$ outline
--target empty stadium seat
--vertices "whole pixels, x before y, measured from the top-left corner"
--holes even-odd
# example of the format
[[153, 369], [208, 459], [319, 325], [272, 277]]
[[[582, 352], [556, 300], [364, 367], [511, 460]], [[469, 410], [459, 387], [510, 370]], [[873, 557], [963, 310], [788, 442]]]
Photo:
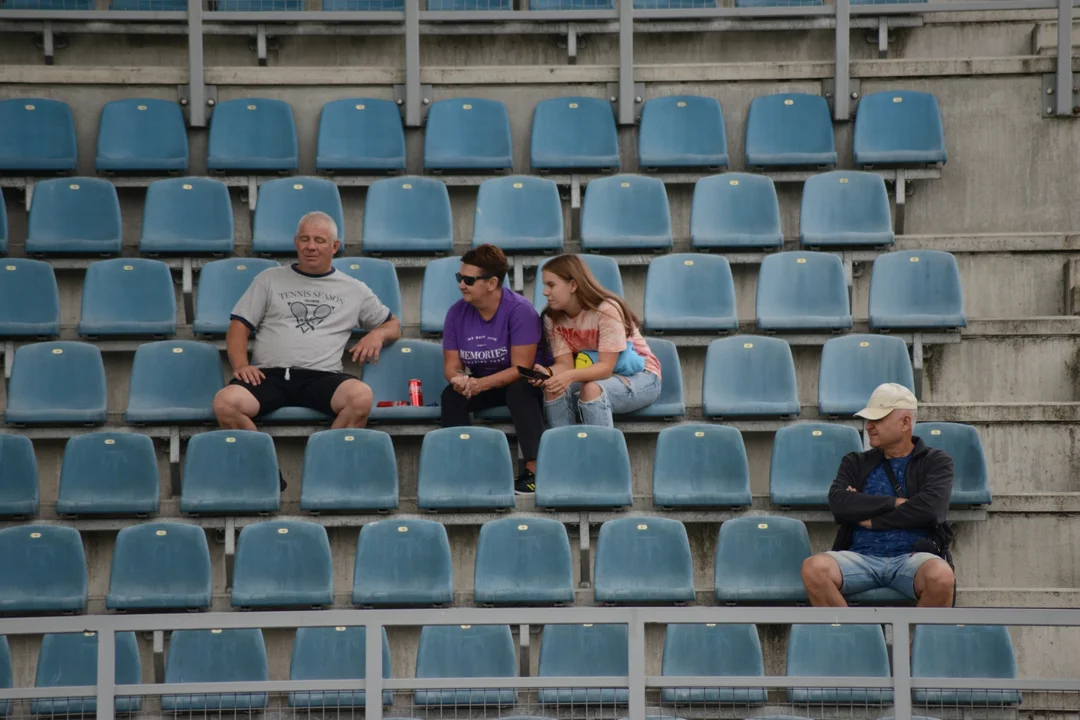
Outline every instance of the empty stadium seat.
[[477, 604], [506, 605], [537, 605], [574, 603], [574, 580], [570, 546], [566, 529], [562, 522], [553, 519], [539, 518], [524, 519], [509, 517], [486, 522], [481, 527], [476, 549], [474, 581], [474, 599]]
[[[11, 689], [13, 685], [12, 669], [9, 646], [6, 636], [0, 636], [0, 689]], [[10, 714], [11, 704], [11, 700], [0, 701], [0, 716], [6, 717]]]
[[288, 521], [269, 521], [247, 526], [241, 530], [236, 548], [235, 571], [231, 596], [231, 606], [240, 608], [307, 606], [330, 606], [333, 602], [333, 571], [329, 540], [324, 526], [310, 522]]
[[233, 12], [254, 12], [287, 11], [296, 12], [305, 10], [304, 0], [217, 0], [215, 7], [216, 11]]
[[340, 196], [337, 186], [330, 180], [310, 177], [272, 179], [259, 187], [259, 199], [254, 214], [252, 234], [252, 252], [266, 254], [296, 254], [295, 239], [300, 219], [309, 212], [320, 211], [329, 214], [337, 225], [340, 248], [345, 247], [346, 233]]
[[961, 278], [955, 257], [951, 253], [929, 250], [884, 253], [875, 259], [871, 277], [869, 300], [870, 328], [888, 330], [942, 328], [948, 329], [966, 327]]
[[774, 183], [770, 177], [740, 173], [726, 173], [703, 178], [695, 184], [690, 221], [691, 246], [695, 249], [727, 248], [734, 249], [779, 248], [783, 245], [778, 197]]
[[646, 340], [652, 352], [660, 363], [662, 368], [661, 391], [658, 399], [648, 406], [619, 417], [623, 419], [647, 419], [656, 418], [671, 419], [684, 416], [686, 412], [683, 391], [683, 383], [681, 365], [676, 347], [671, 341], [658, 338], [647, 338]]
[[718, 536], [714, 570], [715, 596], [717, 601], [730, 604], [785, 603], [807, 602], [807, 595], [801, 576], [802, 563], [812, 554], [806, 526], [797, 519], [769, 516], [747, 516], [726, 521], [721, 525]]
[[438, 404], [441, 400], [441, 394], [447, 383], [443, 371], [443, 356], [441, 344], [415, 340], [399, 340], [383, 349], [378, 364], [365, 366], [362, 379], [372, 389], [375, 401], [409, 401], [409, 380], [420, 379], [424, 406], [374, 407], [370, 415], [370, 420], [379, 422], [400, 421], [429, 421], [438, 420], [441, 414]]
[[772, 504], [788, 507], [827, 506], [829, 489], [837, 474], [841, 459], [848, 453], [864, 451], [860, 432], [853, 427], [822, 423], [801, 423], [780, 428], [774, 438], [770, 467], [770, 496]]
[[280, 266], [277, 262], [269, 259], [255, 258], [232, 258], [208, 262], [200, 271], [195, 300], [195, 317], [192, 331], [197, 335], [224, 335], [228, 330], [232, 310], [257, 275], [264, 270]]
[[[43, 636], [37, 662], [35, 688], [49, 688], [71, 686], [93, 686], [97, 684], [98, 650], [98, 637], [96, 632], [50, 633]], [[142, 682], [141, 662], [135, 632], [116, 632], [115, 637], [115, 685], [138, 684]], [[36, 699], [31, 702], [31, 714], [70, 716], [95, 713], [97, 708], [96, 697], [81, 697]], [[141, 697], [118, 695], [115, 699], [115, 713], [133, 713], [141, 710]]]
[[107, 403], [105, 369], [99, 348], [86, 343], [60, 341], [24, 345], [16, 350], [13, 369], [8, 390], [5, 420], [8, 424], [101, 424], [107, 420]]
[[2, 190], [0, 188], [0, 255], [6, 255], [8, 250], [9, 235], [9, 231], [7, 213]]
[[139, 10], [183, 12], [187, 12], [187, 5], [186, 0], [111, 0], [109, 6], [109, 10], [139, 11]]
[[670, 254], [655, 259], [649, 264], [646, 280], [644, 307], [644, 325], [649, 332], [712, 332], [739, 329], [734, 283], [729, 263], [725, 257], [699, 254]]
[[581, 215], [581, 239], [583, 251], [644, 249], [666, 249], [672, 246], [671, 218], [665, 186], [661, 179], [636, 175], [619, 175], [594, 180], [587, 185]]
[[364, 429], [336, 429], [317, 432], [310, 435], [305, 450], [301, 488], [300, 509], [308, 512], [392, 510], [398, 508], [398, 479], [396, 459], [390, 436], [383, 432]]
[[751, 167], [804, 166], [832, 166], [837, 162], [831, 115], [827, 101], [823, 96], [795, 93], [782, 93], [757, 97], [751, 102], [747, 118], [745, 137], [746, 164]]
[[417, 606], [450, 605], [453, 601], [452, 563], [448, 538], [444, 525], [426, 520], [403, 520], [389, 519], [363, 525], [358, 538], [353, 576], [352, 603], [363, 606], [410, 605]]
[[[735, 0], [735, 7], [739, 8], [746, 7], [779, 7], [802, 6], [819, 6], [823, 5], [823, 0]], [[786, 720], [792, 720], [789, 716]]]
[[694, 602], [693, 567], [689, 541], [685, 528], [680, 521], [661, 517], [628, 517], [606, 521], [600, 528], [595, 560], [595, 601], [599, 603], [681, 603]]
[[[165, 668], [165, 683], [234, 682], [256, 682], [269, 680], [267, 657], [262, 631], [258, 629], [213, 629], [209, 630], [178, 630], [171, 633]], [[188, 712], [210, 710], [248, 710], [265, 708], [267, 704], [267, 693], [222, 693], [224, 694], [166, 695], [160, 700], [164, 712]]]
[[19, 525], [0, 530], [0, 613], [76, 612], [85, 610], [87, 601], [87, 572], [84, 551], [79, 532], [69, 526], [52, 526]]
[[703, 412], [706, 417], [798, 415], [800, 411], [793, 358], [787, 341], [776, 338], [742, 335], [712, 341], [707, 350], [702, 388]]
[[655, 505], [662, 507], [742, 507], [751, 505], [748, 461], [741, 433], [734, 427], [714, 424], [692, 423], [665, 428], [658, 434], [653, 465], [653, 500]]
[[599, 508], [623, 507], [631, 505], [631, 470], [626, 441], [620, 430], [595, 426], [576, 425], [548, 429], [543, 433], [537, 458], [535, 503], [537, 507], [568, 508], [594, 507]]
[[614, 0], [528, 0], [528, 9], [535, 11], [610, 9], [614, 9]]
[[[418, 680], [430, 678], [513, 677], [518, 675], [516, 648], [508, 625], [451, 625], [447, 626], [424, 626], [421, 630], [417, 653], [415, 676]], [[517, 699], [517, 690], [510, 688], [497, 690], [477, 689], [417, 690], [413, 699], [416, 705], [468, 706], [487, 705], [513, 705]]]
[[863, 245], [884, 246], [893, 245], [894, 236], [888, 195], [882, 177], [874, 173], [854, 171], [836, 171], [812, 176], [804, 184], [800, 216], [800, 241], [803, 246], [842, 246]]
[[[212, 172], [279, 171], [296, 171], [298, 160], [297, 136], [291, 107], [285, 101], [260, 98], [239, 98], [217, 103], [211, 116], [208, 145], [207, 169]], [[219, 0], [218, 10], [224, 9], [222, 5], [269, 3], [265, 0]]]
[[81, 313], [78, 331], [80, 336], [101, 337], [134, 335], [172, 336], [176, 330], [176, 311], [175, 290], [170, 268], [163, 261], [140, 258], [116, 258], [91, 263], [86, 272], [82, 294]]
[[453, 220], [448, 192], [444, 183], [437, 179], [412, 176], [379, 180], [372, 184], [367, 191], [363, 224], [363, 251], [369, 253], [401, 252], [450, 253], [453, 247]]
[[461, 11], [472, 10], [477, 11], [514, 10], [512, 0], [428, 0], [427, 7], [429, 11]]
[[900, 337], [854, 334], [828, 340], [824, 345], [819, 369], [818, 390], [819, 413], [823, 415], [852, 415], [863, 408], [874, 389], [883, 383], [898, 383], [914, 391], [913, 371], [906, 343]]
[[195, 435], [188, 443], [183, 471], [180, 511], [186, 513], [272, 512], [278, 510], [280, 505], [278, 464], [272, 438], [265, 433], [243, 430], [218, 430]]
[[29, 214], [27, 236], [24, 248], [28, 255], [43, 254], [86, 254], [103, 255], [120, 253], [122, 244], [122, 222], [119, 202], [115, 187], [109, 181], [86, 177], [45, 179], [35, 185]]
[[419, 462], [417, 497], [418, 507], [423, 510], [469, 509], [505, 509], [514, 507], [514, 469], [506, 434], [491, 427], [454, 427], [435, 430], [424, 435]]
[[108, 102], [102, 109], [97, 142], [96, 171], [101, 172], [186, 171], [188, 167], [188, 149], [187, 132], [181, 107], [175, 102], [155, 99], [139, 98]]
[[[670, 676], [763, 677], [764, 673], [763, 653], [755, 625], [710, 623], [706, 624], [668, 624], [666, 630], [662, 660], [662, 675]], [[664, 688], [661, 692], [662, 701], [670, 703], [719, 703], [762, 704], [766, 702], [766, 688]]]
[[513, 164], [512, 145], [509, 119], [505, 105], [501, 101], [475, 98], [455, 98], [435, 102], [430, 107], [426, 123], [424, 146], [424, 169], [430, 171], [461, 170], [510, 170]]
[[839, 256], [833, 254], [804, 251], [800, 252], [782, 252], [767, 256], [762, 263], [758, 277], [756, 296], [756, 324], [759, 329], [771, 331], [832, 330], [851, 329], [852, 321], [847, 282], [843, 264]]
[[[337, 679], [364, 680], [366, 673], [366, 628], [337, 626], [333, 627], [305, 627], [296, 629], [291, 658], [289, 679], [294, 681], [305, 680], [330, 680]], [[305, 691], [289, 693], [289, 707], [330, 709], [335, 708], [364, 707], [366, 700], [366, 691]], [[384, 678], [391, 678], [391, 663], [390, 650], [385, 628], [382, 632], [382, 672]], [[383, 691], [383, 705], [390, 705], [393, 701], [392, 691]]]
[[[38, 98], [16, 98], [0, 101], [0, 157], [0, 171], [39, 172], [76, 171], [77, 145], [73, 114], [69, 105], [62, 101]], [[37, 9], [41, 7], [40, 3], [35, 2], [26, 9]], [[17, 9], [10, 0], [6, 4], [6, 9]]]
[[[720, 104], [715, 98], [689, 95], [677, 95], [650, 99], [642, 110], [638, 136], [638, 161], [640, 167], [651, 172], [660, 169], [707, 168], [725, 168], [728, 164], [725, 124]], [[640, 9], [672, 7], [657, 0], [635, 0], [635, 7]], [[710, 6], [703, 0], [683, 0], [678, 7], [715, 7], [715, 0]]]
[[[388, 171], [405, 169], [405, 141], [401, 113], [397, 105], [391, 101], [368, 98], [353, 98], [329, 102], [323, 106], [320, 116], [316, 157], [316, 169], [320, 172], [349, 171]], [[341, 6], [339, 10], [350, 9]], [[328, 9], [324, 1], [324, 9]]]
[[854, 160], [857, 166], [878, 165], [945, 163], [947, 159], [940, 111], [936, 97], [928, 93], [912, 91], [883, 91], [862, 96], [858, 103], [854, 133]]
[[987, 467], [982, 444], [977, 429], [969, 425], [944, 422], [918, 423], [913, 433], [923, 440], [926, 445], [945, 451], [953, 461], [953, 487], [950, 501], [952, 505], [986, 505], [993, 502], [988, 480]]
[[112, 560], [106, 607], [111, 610], [204, 609], [210, 606], [212, 585], [211, 562], [205, 531], [198, 526], [172, 522], [140, 524], [122, 529], [117, 535]]
[[[618, 140], [614, 113], [610, 103], [605, 99], [578, 97], [565, 97], [539, 101], [534, 110], [531, 133], [530, 164], [533, 171], [568, 169], [588, 169], [617, 170], [620, 165]], [[554, 4], [562, 7], [552, 6], [551, 0], [530, 0], [530, 9], [566, 9], [566, 0], [554, 0]], [[570, 0], [571, 4], [578, 5], [589, 0]], [[542, 2], [543, 7], [537, 7], [537, 1]]]
[[[624, 293], [620, 269], [616, 260], [610, 256], [587, 254], [578, 255], [600, 285], [621, 297]], [[546, 259], [537, 267], [533, 303], [538, 312], [543, 310], [547, 304], [546, 298], [543, 294], [542, 273]]]
[[197, 253], [231, 254], [234, 246], [234, 220], [228, 188], [224, 183], [211, 178], [186, 177], [157, 180], [148, 186], [143, 212], [142, 229], [139, 250], [145, 254], [172, 253], [190, 254]]
[[133, 424], [168, 423], [209, 423], [214, 421], [213, 403], [214, 395], [224, 386], [221, 354], [212, 344], [190, 341], [163, 341], [143, 344], [136, 350], [130, 377], [128, 403], [125, 415], [126, 421]]
[[[840, 677], [891, 677], [889, 655], [881, 625], [854, 625], [824, 624], [820, 625], [792, 624], [788, 638], [787, 653], [787, 676]], [[790, 703], [889, 704], [893, 699], [892, 689], [842, 688], [788, 688], [787, 694]]]
[[[913, 678], [987, 678], [1016, 679], [1017, 666], [1008, 627], [984, 625], [918, 625], [914, 627], [911, 654], [911, 674]], [[1005, 689], [981, 690], [976, 689], [968, 690], [914, 689], [912, 702], [919, 704], [954, 706], [1015, 705], [1021, 702], [1021, 692]]]
[[156, 453], [152, 438], [138, 433], [116, 432], [102, 432], [74, 436], [68, 440], [65, 448], [55, 512], [61, 515], [128, 514], [155, 514], [159, 507], [159, 479]]
[[[60, 316], [58, 286], [52, 266], [42, 261], [19, 258], [9, 258], [0, 262], [0, 337], [18, 337], [23, 336], [50, 337], [59, 335]], [[0, 196], [0, 205], [4, 202]]]
[[36, 458], [31, 440], [25, 436], [13, 434], [0, 434], [0, 516], [31, 516], [37, 514], [39, 506], [39, 495], [38, 472]]
[[[622, 624], [587, 624], [559, 625], [544, 625], [541, 640], [538, 675], [544, 677], [624, 676], [628, 674], [628, 627]], [[599, 705], [626, 704], [630, 698], [627, 688], [544, 688], [537, 691], [538, 701], [542, 704], [574, 704], [587, 703]]]
[[489, 242], [506, 252], [534, 252], [557, 251], [563, 247], [564, 227], [561, 201], [558, 188], [554, 181], [543, 178], [523, 176], [487, 179], [481, 183], [477, 196], [473, 227], [473, 248]]
[[339, 271], [359, 280], [368, 286], [396, 318], [402, 318], [402, 306], [400, 288], [395, 268], [392, 262], [375, 258], [353, 257], [340, 257], [333, 260], [333, 266]]

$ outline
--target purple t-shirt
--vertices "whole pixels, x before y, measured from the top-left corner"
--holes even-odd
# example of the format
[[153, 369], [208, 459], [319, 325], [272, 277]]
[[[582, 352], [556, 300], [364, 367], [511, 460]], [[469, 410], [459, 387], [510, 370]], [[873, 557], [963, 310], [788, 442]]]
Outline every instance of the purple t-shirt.
[[510, 367], [510, 346], [538, 344], [541, 340], [542, 332], [540, 317], [530, 301], [504, 286], [499, 305], [493, 317], [486, 322], [474, 307], [464, 300], [457, 301], [447, 313], [444, 325], [442, 346], [445, 351], [458, 351], [462, 361], [474, 377], [482, 377], [494, 374]]

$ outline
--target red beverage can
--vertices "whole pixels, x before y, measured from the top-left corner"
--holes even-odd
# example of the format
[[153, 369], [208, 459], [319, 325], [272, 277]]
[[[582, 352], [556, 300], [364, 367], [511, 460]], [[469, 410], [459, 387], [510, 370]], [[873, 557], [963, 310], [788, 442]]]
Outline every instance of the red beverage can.
[[423, 406], [422, 382], [418, 379], [410, 379], [408, 383], [410, 404], [415, 407]]

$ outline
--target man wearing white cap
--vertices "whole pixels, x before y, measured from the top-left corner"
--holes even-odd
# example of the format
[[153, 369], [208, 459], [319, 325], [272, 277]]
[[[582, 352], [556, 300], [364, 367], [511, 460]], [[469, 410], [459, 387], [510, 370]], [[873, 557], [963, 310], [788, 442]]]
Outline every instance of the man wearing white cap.
[[901, 385], [887, 382], [874, 390], [865, 408], [855, 415], [865, 419], [871, 450], [844, 456], [829, 492], [829, 507], [840, 527], [832, 551], [810, 557], [802, 565], [802, 576], [812, 606], [846, 606], [845, 596], [877, 588], [892, 588], [923, 606], [949, 607], [953, 604], [955, 581], [948, 547], [951, 537], [947, 517], [953, 482], [953, 462], [945, 452], [930, 447], [912, 433], [916, 418], [917, 401], [911, 390]]

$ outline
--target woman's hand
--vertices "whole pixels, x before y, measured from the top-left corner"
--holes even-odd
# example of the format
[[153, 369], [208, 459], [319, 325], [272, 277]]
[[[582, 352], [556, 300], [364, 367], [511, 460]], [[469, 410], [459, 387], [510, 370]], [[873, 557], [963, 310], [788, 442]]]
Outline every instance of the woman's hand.
[[574, 370], [565, 370], [554, 374], [547, 380], [543, 384], [546, 391], [553, 396], [559, 396], [566, 392], [574, 381], [572, 376]]
[[456, 392], [465, 395], [466, 385], [470, 379], [468, 375], [460, 374], [461, 375], [456, 375], [451, 379], [450, 383]]
[[[533, 370], [539, 373], [546, 375], [550, 378], [552, 375], [551, 369], [539, 364], [534, 364]], [[544, 386], [546, 380], [527, 379], [527, 381], [531, 386], [539, 388]]]

